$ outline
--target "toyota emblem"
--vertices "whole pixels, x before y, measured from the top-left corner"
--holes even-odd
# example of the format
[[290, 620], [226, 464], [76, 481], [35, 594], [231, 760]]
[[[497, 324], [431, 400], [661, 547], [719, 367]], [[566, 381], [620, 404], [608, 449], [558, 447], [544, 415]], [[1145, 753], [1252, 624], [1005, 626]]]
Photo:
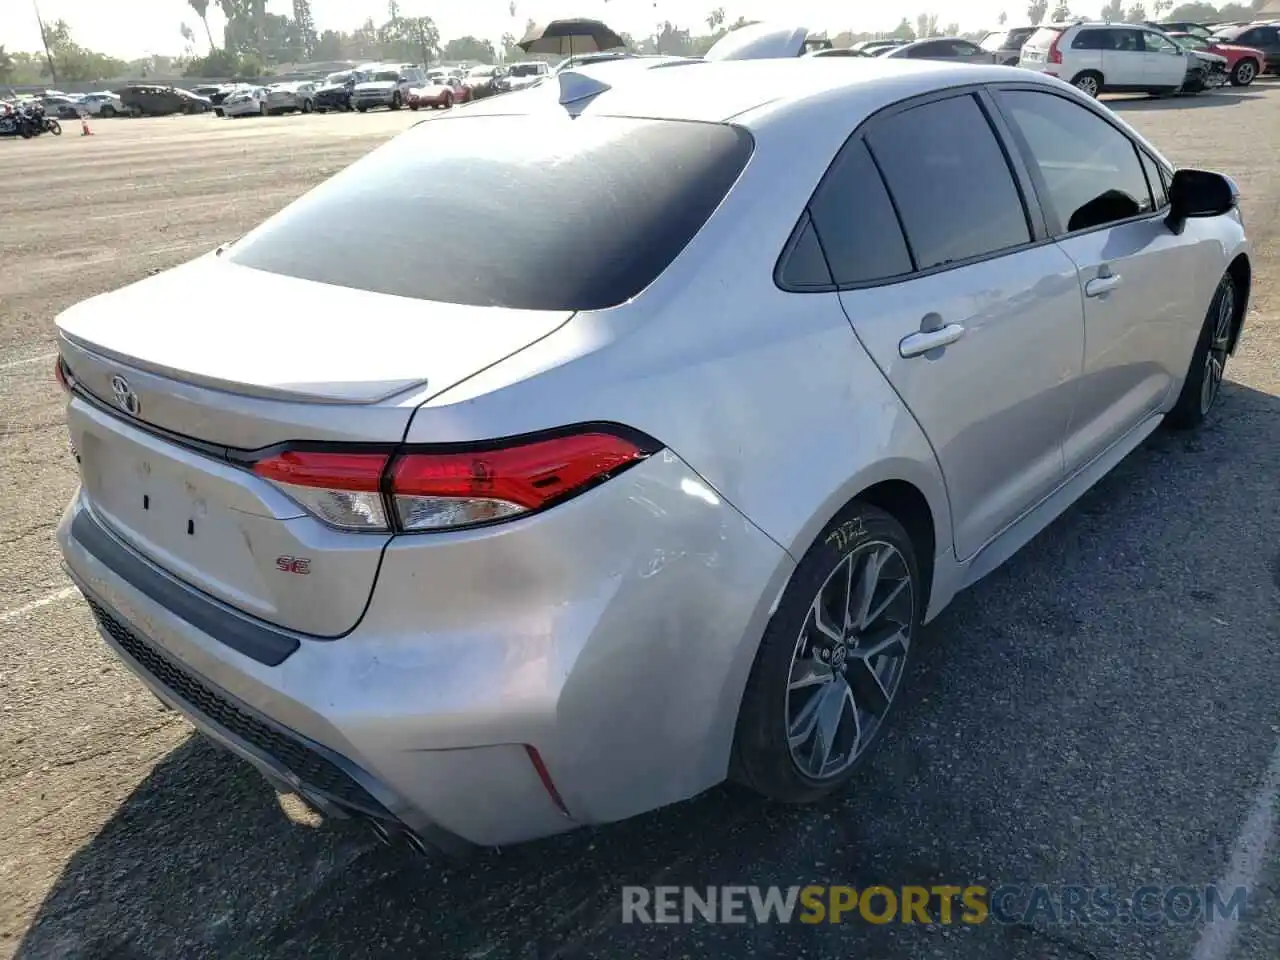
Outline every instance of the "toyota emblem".
[[140, 400], [127, 381], [123, 376], [116, 375], [111, 378], [111, 389], [116, 405], [130, 415], [135, 417], [139, 415], [141, 406]]

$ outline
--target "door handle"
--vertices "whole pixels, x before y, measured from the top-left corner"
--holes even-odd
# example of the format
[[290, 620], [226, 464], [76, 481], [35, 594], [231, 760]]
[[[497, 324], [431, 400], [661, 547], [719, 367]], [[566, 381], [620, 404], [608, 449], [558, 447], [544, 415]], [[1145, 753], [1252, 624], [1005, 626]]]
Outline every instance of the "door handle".
[[1120, 286], [1123, 278], [1117, 274], [1098, 275], [1085, 284], [1085, 295], [1089, 297], [1099, 297]]
[[923, 330], [909, 335], [901, 340], [899, 346], [900, 357], [911, 358], [954, 343], [965, 334], [965, 329], [961, 324], [953, 323], [931, 330]]

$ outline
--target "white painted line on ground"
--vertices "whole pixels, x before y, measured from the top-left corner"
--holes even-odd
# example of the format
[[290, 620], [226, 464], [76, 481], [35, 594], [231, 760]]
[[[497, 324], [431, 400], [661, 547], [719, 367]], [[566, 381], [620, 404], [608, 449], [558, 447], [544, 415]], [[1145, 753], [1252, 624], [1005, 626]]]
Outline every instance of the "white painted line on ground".
[[19, 619], [41, 608], [69, 599], [79, 593], [75, 587], [66, 587], [39, 599], [8, 611], [0, 612], [0, 623], [5, 623]]
[[[1229, 902], [1235, 888], [1245, 887], [1251, 899], [1267, 863], [1268, 849], [1274, 839], [1277, 803], [1280, 799], [1280, 744], [1277, 744], [1246, 821], [1234, 844], [1228, 872], [1217, 885], [1224, 902]], [[1239, 920], [1234, 916], [1216, 918], [1205, 926], [1193, 954], [1193, 960], [1226, 960], [1238, 935]]]
[[31, 364], [52, 361], [57, 357], [57, 353], [49, 353], [21, 360], [0, 363], [0, 370], [8, 369]]

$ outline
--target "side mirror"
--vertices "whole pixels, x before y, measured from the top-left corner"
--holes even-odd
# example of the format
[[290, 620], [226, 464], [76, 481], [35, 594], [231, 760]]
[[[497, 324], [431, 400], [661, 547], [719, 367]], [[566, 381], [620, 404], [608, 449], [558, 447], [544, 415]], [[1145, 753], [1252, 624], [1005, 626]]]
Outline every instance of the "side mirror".
[[1234, 182], [1224, 175], [1215, 172], [1192, 169], [1179, 169], [1174, 174], [1169, 188], [1170, 210], [1165, 222], [1176, 235], [1181, 233], [1187, 219], [1220, 216], [1237, 206], [1239, 194]]

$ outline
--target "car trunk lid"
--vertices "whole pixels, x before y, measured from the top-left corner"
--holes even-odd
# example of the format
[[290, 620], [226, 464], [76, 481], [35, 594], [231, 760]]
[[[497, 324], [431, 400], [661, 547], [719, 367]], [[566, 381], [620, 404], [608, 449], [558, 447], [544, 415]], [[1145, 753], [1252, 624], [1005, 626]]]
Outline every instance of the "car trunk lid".
[[297, 279], [207, 258], [80, 304], [59, 316], [60, 351], [75, 392], [68, 419], [87, 504], [118, 538], [174, 577], [237, 609], [291, 630], [322, 636], [339, 636], [360, 621], [389, 533], [344, 531], [322, 523], [276, 485], [251, 472], [254, 452], [298, 443], [341, 442], [387, 448], [400, 442], [416, 405], [541, 338], [567, 321], [570, 311], [517, 311], [429, 302]]

